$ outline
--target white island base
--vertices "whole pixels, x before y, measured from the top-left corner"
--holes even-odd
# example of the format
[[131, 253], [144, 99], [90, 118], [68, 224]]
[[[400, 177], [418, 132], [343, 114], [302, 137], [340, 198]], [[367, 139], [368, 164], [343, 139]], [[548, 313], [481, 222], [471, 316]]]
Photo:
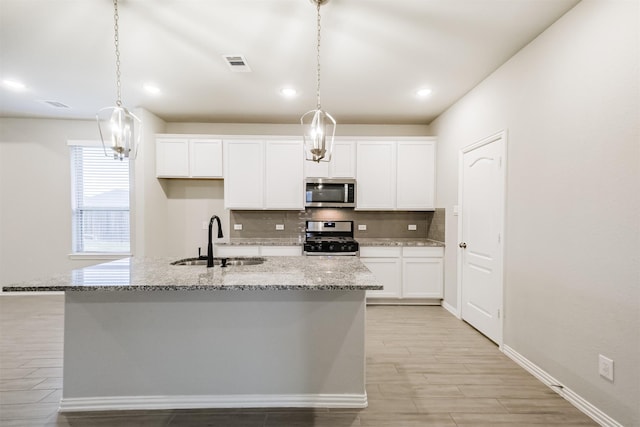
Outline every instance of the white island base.
[[150, 291], [126, 290], [101, 292], [67, 291], [65, 299], [64, 372], [60, 411], [203, 408], [276, 407], [303, 407], [362, 408], [367, 406], [365, 383], [365, 290], [158, 290]]

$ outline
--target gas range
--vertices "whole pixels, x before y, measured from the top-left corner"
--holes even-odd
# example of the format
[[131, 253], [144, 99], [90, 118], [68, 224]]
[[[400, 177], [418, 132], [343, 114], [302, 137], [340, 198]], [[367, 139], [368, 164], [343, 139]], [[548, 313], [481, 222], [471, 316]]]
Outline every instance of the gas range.
[[305, 255], [348, 255], [353, 256], [358, 254], [359, 247], [358, 243], [353, 236], [353, 221], [306, 221], [305, 233], [306, 237], [303, 249]]

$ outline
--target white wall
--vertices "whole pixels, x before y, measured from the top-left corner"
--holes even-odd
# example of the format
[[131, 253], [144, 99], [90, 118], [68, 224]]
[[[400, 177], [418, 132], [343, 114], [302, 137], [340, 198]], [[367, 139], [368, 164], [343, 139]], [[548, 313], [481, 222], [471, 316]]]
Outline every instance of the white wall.
[[[625, 426], [640, 426], [640, 137], [639, 2], [631, 0], [584, 0], [431, 124], [439, 140], [437, 204], [447, 209], [446, 250], [446, 303], [456, 307], [457, 217], [452, 216], [452, 208], [457, 202], [459, 149], [501, 130], [508, 130], [508, 179], [506, 216], [505, 301], [505, 343]], [[615, 360], [615, 383], [611, 383], [598, 376], [598, 353]]]
[[95, 121], [27, 119], [0, 118], [0, 284], [8, 284], [49, 275], [97, 263], [98, 261], [69, 260], [71, 250], [71, 212], [70, 153], [67, 140], [94, 140], [99, 138]]

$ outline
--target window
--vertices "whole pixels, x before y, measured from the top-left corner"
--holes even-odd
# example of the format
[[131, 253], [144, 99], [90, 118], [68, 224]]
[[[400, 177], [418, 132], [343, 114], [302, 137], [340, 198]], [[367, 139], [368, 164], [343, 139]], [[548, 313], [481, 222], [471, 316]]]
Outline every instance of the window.
[[130, 167], [128, 158], [121, 161], [105, 156], [103, 146], [71, 145], [72, 190], [73, 253], [130, 253], [130, 198], [129, 194], [130, 182]]

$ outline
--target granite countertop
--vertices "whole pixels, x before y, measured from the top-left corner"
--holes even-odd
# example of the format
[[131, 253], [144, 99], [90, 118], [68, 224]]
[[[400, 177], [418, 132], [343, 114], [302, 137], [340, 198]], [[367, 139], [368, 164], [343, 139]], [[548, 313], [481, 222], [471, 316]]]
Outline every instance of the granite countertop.
[[231, 238], [229, 242], [216, 242], [215, 245], [228, 245], [251, 246], [302, 246], [304, 242], [304, 235], [299, 237], [279, 238]]
[[38, 291], [118, 291], [141, 290], [148, 291], [159, 290], [163, 291], [170, 290], [381, 290], [382, 285], [357, 257], [324, 256], [312, 257], [265, 257], [264, 264], [207, 268], [203, 265], [195, 266], [176, 266], [169, 264], [177, 259], [161, 258], [127, 258], [80, 269], [41, 280], [35, 280], [2, 287], [3, 292]]
[[443, 242], [427, 239], [403, 238], [356, 238], [360, 246], [392, 246], [415, 247], [443, 247], [445, 246]]
[[[402, 246], [425, 247], [445, 247], [444, 243], [435, 240], [415, 238], [369, 238], [355, 237], [360, 246]], [[291, 238], [233, 238], [228, 242], [216, 242], [216, 245], [237, 245], [241, 246], [245, 245], [250, 246], [301, 246], [305, 242], [303, 237]]]

